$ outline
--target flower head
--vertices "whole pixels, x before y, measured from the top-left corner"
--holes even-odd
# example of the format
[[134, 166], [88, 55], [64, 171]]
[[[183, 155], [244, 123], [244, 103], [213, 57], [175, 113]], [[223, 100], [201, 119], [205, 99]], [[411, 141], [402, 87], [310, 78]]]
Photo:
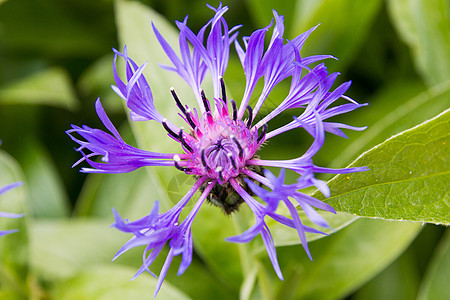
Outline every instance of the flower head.
[[[166, 243], [170, 250], [158, 281], [157, 294], [174, 255], [183, 255], [178, 274], [183, 273], [191, 262], [193, 247], [191, 228], [192, 222], [205, 200], [219, 207], [228, 215], [235, 211], [245, 202], [253, 212], [256, 220], [255, 225], [242, 234], [228, 239], [232, 242], [246, 243], [260, 233], [276, 273], [282, 280], [282, 275], [277, 260], [274, 242], [265, 220], [266, 216], [297, 230], [303, 246], [310, 258], [305, 232], [323, 233], [316, 229], [303, 225], [297, 212], [300, 207], [317, 226], [329, 226], [314, 208], [335, 212], [331, 206], [298, 191], [307, 187], [316, 186], [327, 198], [330, 193], [326, 183], [315, 178], [315, 173], [344, 173], [362, 171], [366, 168], [332, 169], [314, 166], [312, 158], [323, 145], [326, 132], [346, 137], [341, 129], [363, 130], [363, 128], [324, 121], [334, 116], [364, 106], [344, 95], [350, 85], [349, 81], [330, 91], [338, 73], [328, 74], [326, 66], [320, 61], [333, 57], [329, 55], [301, 57], [299, 51], [316, 26], [288, 42], [284, 37], [284, 19], [274, 11], [275, 24], [271, 23], [266, 27], [258, 30], [242, 40], [243, 48], [237, 39], [237, 26], [230, 29], [223, 15], [229, 8], [221, 5], [217, 8], [212, 8], [214, 15], [196, 34], [187, 25], [187, 18], [176, 24], [179, 29], [179, 57], [153, 24], [153, 30], [160, 44], [173, 65], [162, 67], [179, 75], [192, 89], [198, 103], [198, 108], [185, 106], [173, 87], [170, 92], [180, 112], [180, 116], [186, 124], [185, 128], [176, 126], [159, 113], [154, 104], [151, 88], [143, 74], [146, 63], [140, 66], [129, 57], [125, 46], [123, 52], [114, 51], [113, 71], [116, 83], [113, 89], [127, 103], [132, 121], [156, 121], [179, 146], [181, 151], [172, 153], [157, 153], [139, 149], [125, 143], [107, 116], [99, 100], [95, 103], [97, 113], [110, 133], [84, 126], [74, 126], [66, 132], [81, 146], [77, 149], [83, 156], [75, 165], [85, 160], [92, 168], [82, 168], [82, 172], [115, 173], [129, 172], [144, 166], [161, 166], [174, 167], [187, 174], [195, 177], [197, 181], [187, 194], [175, 206], [165, 213], [159, 213], [157, 201], [149, 215], [133, 222], [124, 221], [115, 210], [115, 228], [134, 235], [119, 251], [116, 257], [136, 246], [146, 246], [143, 257], [143, 264], [136, 276], [145, 271], [152, 272], [148, 269]], [[257, 155], [258, 150], [273, 137], [295, 128], [303, 128], [312, 135], [315, 140], [308, 151], [297, 158], [289, 160], [262, 160]], [[227, 97], [224, 76], [228, 64], [230, 49], [233, 43], [241, 62], [246, 80], [243, 96], [239, 105]], [[258, 113], [274, 87], [283, 80], [290, 80], [291, 86], [288, 95], [275, 109], [265, 116], [259, 117]], [[283, 112], [293, 108], [303, 108], [303, 113], [282, 127], [269, 131], [269, 122]], [[186, 219], [179, 220], [180, 214], [197, 190], [202, 194]], [[215, 89], [212, 95], [206, 95], [202, 88], [202, 81], [209, 72]], [[291, 169], [299, 174], [298, 182], [290, 185], [284, 183], [285, 169]], [[263, 78], [263, 88], [254, 107], [249, 106], [250, 97], [255, 96], [255, 85]], [[116, 62], [118, 58], [124, 60], [126, 67], [126, 80], [122, 80], [117, 71]], [[284, 203], [290, 211], [291, 219], [276, 212], [280, 202]], [[264, 168], [269, 166], [282, 168], [278, 178]], [[273, 25], [273, 30], [269, 45], [265, 47], [266, 34]], [[339, 99], [343, 99], [347, 104], [332, 105]], [[92, 156], [101, 156], [101, 162], [92, 161]], [[255, 200], [255, 195], [263, 201]], [[76, 132], [82, 139], [75, 137]]]
[[[22, 185], [22, 182], [14, 182], [16, 183], [9, 184], [0, 188], [0, 195], [12, 189]], [[15, 218], [20, 218], [24, 216], [24, 214], [9, 213], [5, 212], [0, 212], [0, 217]], [[17, 229], [13, 229], [11, 230], [0, 230], [0, 237], [8, 234], [13, 233], [18, 231]]]

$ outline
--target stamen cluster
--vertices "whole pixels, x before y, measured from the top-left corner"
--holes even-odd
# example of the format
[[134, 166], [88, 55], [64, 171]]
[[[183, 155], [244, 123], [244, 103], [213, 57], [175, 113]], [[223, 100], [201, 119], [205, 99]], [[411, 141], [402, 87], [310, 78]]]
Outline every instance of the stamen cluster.
[[248, 106], [248, 118], [246, 122], [238, 118], [237, 109], [235, 101], [231, 100], [231, 110], [229, 110], [224, 81], [220, 78], [221, 89], [222, 93], [221, 98], [214, 99], [215, 113], [211, 112], [210, 103], [206, 97], [205, 93], [201, 90], [202, 103], [205, 111], [199, 120], [188, 107], [183, 106], [173, 88], [171, 92], [173, 97], [182, 114], [183, 119], [189, 124], [189, 134], [181, 128], [177, 134], [167, 124], [166, 118], [161, 122], [170, 136], [179, 142], [187, 155], [183, 159], [178, 155], [174, 155], [173, 159], [176, 168], [188, 174], [207, 177], [211, 180], [217, 180], [222, 185], [228, 182], [230, 178], [235, 178], [241, 174], [241, 170], [247, 166], [247, 161], [252, 159], [264, 140], [267, 126], [258, 134], [258, 128], [251, 128], [252, 120], [252, 108]]

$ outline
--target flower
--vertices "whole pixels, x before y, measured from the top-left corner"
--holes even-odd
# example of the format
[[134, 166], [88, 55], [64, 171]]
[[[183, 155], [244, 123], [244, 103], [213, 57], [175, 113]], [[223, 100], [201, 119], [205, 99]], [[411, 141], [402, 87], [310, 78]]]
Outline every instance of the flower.
[[[16, 183], [9, 184], [0, 188], [0, 195], [12, 189], [22, 185], [22, 182], [14, 182]], [[0, 212], [0, 217], [15, 218], [20, 218], [24, 216], [24, 214], [9, 213], [5, 212]], [[0, 237], [5, 235], [13, 233], [18, 231], [18, 229], [13, 229], [11, 230], [0, 230]]]
[[[282, 279], [282, 274], [277, 261], [275, 247], [270, 231], [264, 220], [266, 216], [297, 230], [302, 244], [310, 258], [305, 232], [322, 233], [318, 230], [302, 224], [296, 208], [290, 199], [294, 200], [312, 222], [322, 227], [329, 226], [313, 207], [335, 213], [331, 206], [298, 191], [314, 185], [327, 197], [331, 194], [326, 183], [315, 178], [315, 173], [346, 173], [363, 171], [367, 168], [333, 169], [316, 166], [311, 159], [323, 145], [326, 132], [345, 137], [342, 129], [362, 130], [366, 129], [326, 121], [331, 117], [365, 106], [344, 95], [350, 85], [350, 81], [330, 90], [339, 73], [329, 74], [322, 60], [334, 57], [327, 55], [300, 57], [300, 50], [315, 27], [288, 42], [284, 37], [284, 19], [274, 11], [275, 25], [271, 24], [243, 38], [243, 48], [237, 39], [237, 26], [230, 29], [223, 16], [229, 7], [220, 5], [217, 9], [210, 6], [215, 15], [195, 34], [187, 25], [187, 18], [176, 24], [179, 31], [179, 57], [153, 24], [153, 30], [161, 46], [174, 66], [162, 67], [176, 73], [191, 87], [198, 103], [197, 109], [183, 105], [173, 87], [170, 92], [188, 129], [176, 126], [159, 113], [154, 104], [151, 88], [143, 74], [146, 63], [140, 66], [129, 57], [125, 46], [122, 53], [114, 49], [113, 72], [116, 84], [112, 88], [128, 105], [131, 121], [155, 121], [160, 123], [169, 137], [181, 145], [181, 151], [173, 153], [157, 153], [139, 149], [125, 143], [107, 116], [99, 99], [95, 105], [98, 116], [110, 133], [85, 126], [80, 127], [75, 125], [66, 133], [81, 146], [76, 149], [83, 156], [74, 166], [85, 160], [91, 167], [83, 167], [80, 171], [91, 173], [118, 173], [129, 172], [144, 166], [172, 166], [189, 175], [193, 175], [198, 180], [185, 196], [169, 211], [160, 214], [157, 201], [148, 216], [132, 222], [125, 220], [114, 210], [115, 222], [112, 226], [133, 236], [119, 251], [114, 259], [131, 248], [145, 246], [142, 265], [135, 277], [146, 271], [153, 275], [149, 268], [166, 243], [170, 250], [159, 276], [155, 296], [159, 290], [174, 256], [181, 255], [182, 259], [178, 274], [182, 274], [191, 263], [193, 247], [191, 225], [202, 204], [207, 201], [219, 207], [227, 214], [234, 212], [245, 202], [252, 210], [256, 219], [255, 225], [242, 234], [228, 239], [231, 242], [246, 243], [260, 233], [277, 275]], [[314, 142], [306, 153], [297, 158], [289, 160], [262, 160], [257, 155], [258, 150], [273, 137], [295, 128], [303, 128], [314, 137]], [[231, 44], [234, 44], [242, 65], [246, 80], [243, 97], [238, 106], [234, 100], [227, 98], [225, 83], [223, 77], [227, 67]], [[291, 85], [289, 94], [275, 109], [254, 124], [260, 110], [271, 91], [279, 82], [290, 79]], [[282, 127], [269, 131], [268, 123], [282, 112], [294, 108], [304, 108], [303, 113]], [[201, 194], [194, 207], [183, 221], [179, 220], [181, 212], [198, 190]], [[208, 98], [201, 87], [207, 72], [211, 76], [214, 88], [212, 97]], [[289, 185], [284, 184], [285, 168], [300, 174], [297, 183]], [[253, 109], [249, 104], [250, 98], [255, 95], [255, 86], [264, 77], [264, 86]], [[116, 65], [118, 57], [125, 61], [126, 69], [126, 80], [122, 80], [118, 73]], [[291, 219], [276, 212], [281, 200], [291, 213]], [[266, 167], [281, 167], [279, 178], [263, 168]], [[265, 49], [265, 35], [273, 25], [273, 30], [269, 45]], [[92, 161], [92, 156], [101, 156], [101, 162]], [[347, 104], [333, 105], [339, 99], [343, 99]], [[256, 200], [254, 195], [258, 196], [266, 205]]]

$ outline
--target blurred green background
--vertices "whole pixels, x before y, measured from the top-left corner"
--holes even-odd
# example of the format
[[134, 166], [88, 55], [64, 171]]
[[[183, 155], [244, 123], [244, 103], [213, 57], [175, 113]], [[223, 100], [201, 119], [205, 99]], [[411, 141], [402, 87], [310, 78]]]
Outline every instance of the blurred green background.
[[[94, 101], [100, 96], [108, 114], [130, 144], [135, 144], [120, 98], [112, 92], [112, 47], [119, 49], [125, 43], [132, 45], [136, 38], [127, 39], [128, 21], [134, 18], [124, 1], [100, 0], [0, 0], [0, 134], [2, 149], [17, 160], [12, 177], [25, 180], [26, 186], [17, 198], [23, 198], [28, 230], [23, 227], [15, 239], [29, 239], [28, 258], [23, 258], [22, 271], [8, 264], [0, 277], [0, 297], [6, 299], [137, 299], [153, 293], [153, 280], [127, 282], [141, 262], [141, 251], [135, 251], [110, 266], [109, 261], [127, 237], [108, 228], [112, 221], [111, 206], [131, 219], [139, 217], [151, 209], [153, 201], [161, 195], [150, 192], [165, 190], [170, 203], [178, 200], [189, 179], [172, 171], [148, 182], [148, 172], [142, 170], [123, 175], [85, 175], [70, 166], [81, 157], [74, 149], [75, 145], [64, 132], [73, 124], [103, 128], [94, 110]], [[378, 0], [359, 1], [345, 0], [251, 0], [223, 1], [229, 8], [226, 18], [229, 25], [243, 24], [240, 38], [270, 23], [273, 8], [285, 16], [286, 38], [291, 39], [315, 25], [322, 23], [306, 42], [302, 54], [332, 54], [340, 60], [326, 62], [330, 70], [342, 72], [338, 82], [352, 80], [349, 96], [361, 103], [369, 102], [369, 106], [336, 119], [355, 126], [370, 126], [366, 132], [348, 132], [349, 140], [327, 135], [326, 143], [315, 159], [315, 164], [343, 168], [360, 154], [393, 135], [427, 120], [450, 106], [450, 60], [449, 31], [450, 5], [448, 1]], [[337, 281], [329, 286], [323, 285], [319, 265], [326, 264], [328, 255], [339, 255], [339, 251], [323, 253], [323, 249], [342, 243], [347, 246], [350, 260], [352, 243], [338, 235], [350, 234], [352, 224], [334, 236], [310, 243], [314, 263], [307, 263], [299, 245], [278, 247], [278, 256], [287, 280], [282, 283], [276, 282], [271, 271], [240, 273], [240, 262], [227, 265], [230, 270], [221, 270], [233, 254], [220, 253], [200, 241], [191, 269], [180, 278], [175, 277], [177, 265], [173, 265], [161, 294], [161, 299], [190, 297], [194, 299], [210, 299], [211, 295], [221, 299], [247, 298], [312, 299], [417, 299], [440, 299], [429, 291], [431, 284], [421, 285], [428, 273], [436, 271], [439, 260], [448, 270], [450, 237], [444, 226], [426, 224], [413, 232], [403, 245], [371, 269], [342, 282], [327, 277], [325, 281]], [[212, 15], [202, 0], [139, 1], [172, 23], [189, 15], [188, 25], [196, 32]], [[277, 147], [264, 149], [261, 155], [291, 159], [292, 148], [306, 151], [311, 141], [305, 132], [276, 139]], [[230, 92], [236, 100], [242, 96], [245, 82], [234, 48], [225, 81]], [[273, 108], [287, 92], [290, 83], [283, 83], [271, 94], [265, 109]], [[148, 18], [137, 34], [153, 36]], [[274, 127], [291, 120], [291, 114], [287, 113], [274, 122]], [[380, 241], [396, 244], [396, 236], [379, 236]], [[228, 219], [213, 210], [211, 222]], [[205, 282], [202, 292], [193, 286], [199, 278]], [[149, 48], [149, 56], [136, 62], [141, 64], [148, 60], [156, 64]], [[255, 264], [268, 264], [263, 252]], [[102, 248], [83, 246], [91, 243], [102, 243]], [[158, 274], [162, 261], [155, 264], [154, 269]], [[70, 295], [72, 289], [78, 289], [80, 294]], [[370, 231], [373, 222], [362, 226]], [[121, 289], [113, 295], [104, 291]], [[219, 1], [209, 1], [210, 5], [217, 6]], [[345, 270], [347, 264], [335, 265]], [[301, 255], [299, 261], [290, 258]], [[368, 248], [367, 255], [375, 255]], [[301, 290], [311, 287], [312, 292]]]

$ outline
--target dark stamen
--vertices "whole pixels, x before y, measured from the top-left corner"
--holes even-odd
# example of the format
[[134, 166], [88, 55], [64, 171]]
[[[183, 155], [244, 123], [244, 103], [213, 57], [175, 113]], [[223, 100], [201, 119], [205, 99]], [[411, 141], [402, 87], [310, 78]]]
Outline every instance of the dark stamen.
[[234, 141], [238, 148], [239, 152], [239, 157], [242, 158], [243, 158], [243, 149], [239, 142], [238, 141], [234, 136], [231, 136], [232, 140]]
[[227, 153], [227, 156], [231, 162], [234, 169], [237, 169], [236, 163], [231, 152]]
[[231, 102], [233, 110], [233, 120], [236, 121], [237, 119], [237, 108], [236, 103], [232, 98]]
[[165, 118], [162, 122], [162, 124], [165, 130], [173, 137], [178, 140], [179, 140], [179, 138], [177, 134], [169, 128], [166, 122], [166, 120]]
[[204, 167], [205, 167], [209, 172], [210, 168], [207, 164], [205, 156], [205, 149], [203, 149], [201, 153], [201, 160]]
[[180, 129], [179, 134], [179, 139], [182, 144], [188, 151], [192, 153], [193, 151], [193, 150], [187, 143], [183, 137], [183, 129]]
[[182, 167], [177, 163], [182, 160], [180, 158], [178, 155], [175, 155], [173, 158], [174, 162], [174, 166], [179, 170], [185, 172], [190, 172], [191, 170], [191, 168]]
[[184, 167], [178, 166], [180, 165], [176, 162], [174, 162], [174, 164], [177, 169], [186, 173], [186, 172], [190, 172], [191, 170], [192, 169]]
[[195, 129], [196, 126], [191, 117], [190, 112], [188, 112], [179, 99], [173, 87], [170, 90], [173, 97], [178, 107], [182, 112], [185, 116], [188, 122], [192, 129]]
[[170, 90], [173, 97], [178, 107], [182, 112], [186, 117], [186, 110], [184, 106], [183, 106], [176, 93], [174, 89], [175, 88], [171, 88]]
[[208, 99], [207, 99], [205, 94], [203, 90], [201, 90], [201, 95], [203, 103], [204, 106], [206, 111], [210, 112], [210, 108], [209, 106]]
[[262, 132], [260, 134], [257, 139], [258, 144], [265, 136], [267, 132], [268, 126], [266, 122], [263, 126]]
[[250, 105], [247, 105], [246, 109], [247, 109], [249, 114], [248, 116], [247, 125], [246, 123], [247, 127], [248, 128], [250, 129], [252, 121], [253, 121], [253, 111]]
[[215, 170], [216, 173], [219, 173], [219, 178], [222, 182], [225, 181], [223, 177], [222, 170], [223, 172], [223, 168], [219, 166], [219, 168], [218, 166]]
[[222, 99], [225, 104], [227, 104], [227, 99], [225, 86], [223, 78], [221, 76], [220, 80], [221, 88], [222, 95]]
[[193, 121], [190, 111], [190, 110], [188, 111], [187, 109], [185, 116], [186, 114], [186, 118], [192, 129], [195, 129], [197, 127]]

